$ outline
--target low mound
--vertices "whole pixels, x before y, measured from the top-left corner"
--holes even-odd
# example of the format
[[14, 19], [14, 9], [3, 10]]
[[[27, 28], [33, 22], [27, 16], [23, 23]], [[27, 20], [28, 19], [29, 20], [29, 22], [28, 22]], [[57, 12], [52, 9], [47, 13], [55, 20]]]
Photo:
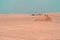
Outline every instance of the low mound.
[[43, 14], [39, 16], [35, 16], [37, 17], [33, 20], [38, 21], [51, 21], [51, 19], [48, 15], [44, 14]]

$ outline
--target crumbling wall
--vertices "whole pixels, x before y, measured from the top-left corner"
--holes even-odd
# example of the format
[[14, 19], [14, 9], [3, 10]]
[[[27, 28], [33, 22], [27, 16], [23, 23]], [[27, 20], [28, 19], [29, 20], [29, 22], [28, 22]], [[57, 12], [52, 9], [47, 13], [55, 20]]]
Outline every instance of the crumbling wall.
[[35, 21], [51, 21], [51, 18], [46, 14], [41, 14], [43, 15], [35, 16], [34, 22]]

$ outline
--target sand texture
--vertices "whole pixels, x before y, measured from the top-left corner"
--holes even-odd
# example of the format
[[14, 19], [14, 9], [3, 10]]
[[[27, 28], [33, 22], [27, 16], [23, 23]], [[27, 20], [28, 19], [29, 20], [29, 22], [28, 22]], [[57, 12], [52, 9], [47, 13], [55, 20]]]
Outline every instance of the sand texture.
[[[56, 13], [50, 12], [52, 13], [48, 13], [48, 15], [51, 19], [51, 21], [40, 21], [42, 20], [38, 21], [39, 18], [42, 19], [46, 20], [43, 18], [47, 18], [46, 17], [42, 17], [42, 18], [37, 16], [33, 16], [30, 14], [0, 14], [0, 40], [60, 40], [60, 13]], [[36, 19], [37, 19], [37, 21], [33, 21]]]

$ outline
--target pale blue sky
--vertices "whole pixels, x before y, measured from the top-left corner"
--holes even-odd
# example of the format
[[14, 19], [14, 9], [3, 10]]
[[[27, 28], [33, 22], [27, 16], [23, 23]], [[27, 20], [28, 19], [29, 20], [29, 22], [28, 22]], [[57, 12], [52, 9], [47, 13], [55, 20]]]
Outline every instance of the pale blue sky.
[[38, 12], [36, 13], [43, 12], [60, 12], [60, 0], [0, 0], [0, 13], [35, 13]]

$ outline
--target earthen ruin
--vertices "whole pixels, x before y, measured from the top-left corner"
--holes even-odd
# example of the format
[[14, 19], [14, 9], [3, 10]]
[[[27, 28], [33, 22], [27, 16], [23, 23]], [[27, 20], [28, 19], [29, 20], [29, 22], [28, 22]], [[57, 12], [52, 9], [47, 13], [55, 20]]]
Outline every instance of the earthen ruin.
[[51, 21], [51, 18], [46, 14], [44, 14], [40, 15], [40, 14], [36, 16], [34, 20], [35, 21]]

